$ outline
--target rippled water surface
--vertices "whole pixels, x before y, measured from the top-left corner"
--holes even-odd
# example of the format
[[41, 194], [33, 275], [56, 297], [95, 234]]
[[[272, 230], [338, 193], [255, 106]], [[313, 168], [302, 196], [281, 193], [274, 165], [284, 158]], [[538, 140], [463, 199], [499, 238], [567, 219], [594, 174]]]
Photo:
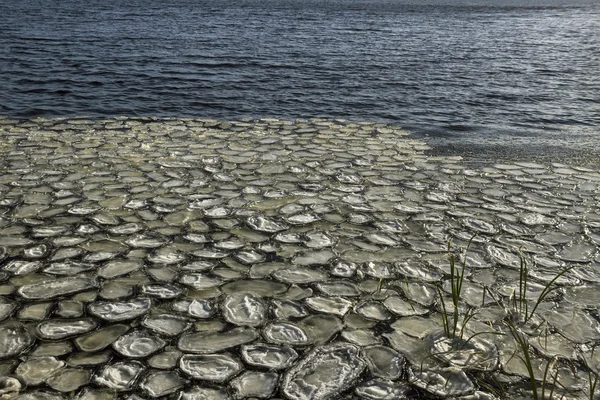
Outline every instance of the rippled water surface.
[[482, 1], [435, 1], [425, 4], [408, 0], [308, 1], [168, 1], [67, 1], [55, 2], [26, 0], [0, 3], [0, 72], [2, 76], [0, 114], [16, 117], [91, 115], [96, 116], [136, 115], [205, 117], [231, 119], [244, 116], [296, 118], [319, 116], [398, 123], [438, 146], [449, 145], [454, 151], [509, 152], [526, 149], [532, 154], [541, 149], [556, 156], [574, 154], [583, 148], [592, 155], [598, 154], [600, 43], [600, 6], [594, 1], [579, 0], [575, 2], [498, 1], [491, 6]]

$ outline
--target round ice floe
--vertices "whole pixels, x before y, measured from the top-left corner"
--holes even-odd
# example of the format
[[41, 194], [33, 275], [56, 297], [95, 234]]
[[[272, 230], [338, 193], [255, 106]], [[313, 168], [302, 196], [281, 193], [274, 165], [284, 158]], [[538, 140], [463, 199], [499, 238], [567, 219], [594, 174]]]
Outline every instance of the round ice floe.
[[[136, 233], [144, 229], [143, 225], [138, 223], [128, 223], [126, 224], [109, 228], [108, 231], [114, 234], [123, 235], [127, 235]], [[131, 246], [134, 247], [136, 246]]]
[[46, 384], [55, 390], [66, 393], [72, 392], [89, 383], [92, 372], [90, 370], [75, 368], [68, 368], [60, 371], [60, 373], [55, 375], [46, 381]]
[[404, 333], [410, 336], [421, 339], [425, 337], [435, 330], [439, 328], [438, 322], [431, 319], [419, 316], [409, 316], [411, 317], [400, 318], [390, 325], [393, 329]]
[[564, 261], [579, 262], [585, 263], [593, 260], [595, 255], [597, 251], [597, 247], [593, 244], [586, 242], [576, 243], [566, 246], [558, 253], [558, 257]]
[[119, 362], [112, 364], [103, 366], [101, 370], [95, 376], [94, 381], [99, 385], [115, 391], [125, 391], [131, 389], [137, 379], [144, 369], [143, 364], [135, 361], [130, 361], [128, 362]]
[[225, 320], [236, 325], [243, 325], [256, 327], [262, 325], [265, 318], [266, 308], [262, 300], [251, 294], [246, 293], [228, 295], [222, 303], [221, 306]]
[[113, 343], [116, 339], [129, 330], [128, 325], [115, 324], [97, 330], [75, 339], [75, 343], [79, 349], [85, 352], [93, 352], [101, 350]]
[[288, 300], [272, 300], [272, 307], [273, 305], [272, 311], [275, 318], [280, 319], [286, 320], [290, 318], [295, 318], [304, 317], [308, 315], [307, 309], [300, 304], [296, 302]]
[[304, 239], [302, 235], [297, 233], [287, 232], [282, 232], [275, 235], [274, 239], [279, 242], [282, 243], [290, 244], [301, 243]]
[[12, 260], [2, 266], [1, 269], [4, 271], [9, 272], [15, 275], [27, 275], [36, 271], [43, 267], [43, 263], [39, 261]]
[[528, 226], [550, 225], [554, 225], [558, 222], [555, 218], [549, 217], [542, 214], [531, 212], [533, 213], [522, 213], [519, 217], [522, 223]]
[[447, 251], [447, 243], [443, 243], [430, 240], [422, 240], [414, 238], [406, 238], [405, 240], [415, 251], [429, 253], [438, 253]]
[[50, 251], [50, 246], [47, 244], [44, 243], [37, 245], [27, 248], [23, 250], [23, 256], [24, 258], [33, 259], [37, 259], [45, 257]]
[[429, 312], [429, 310], [425, 308], [414, 302], [409, 301], [402, 298], [398, 296], [390, 296], [385, 299], [383, 303], [386, 308], [393, 313], [400, 316], [423, 315]]
[[120, 337], [111, 346], [120, 354], [126, 357], [133, 358], [140, 358], [149, 356], [162, 348], [166, 345], [166, 342], [160, 338], [145, 331], [134, 331]]
[[78, 336], [88, 332], [96, 328], [97, 323], [91, 319], [70, 319], [62, 320], [52, 319], [44, 321], [37, 325], [36, 329], [36, 333], [40, 338], [48, 340], [59, 340], [74, 336]]
[[419, 282], [412, 282], [404, 282], [398, 285], [402, 291], [405, 295], [407, 299], [410, 299], [412, 303], [417, 303], [424, 306], [428, 307], [432, 305], [437, 300], [438, 294], [436, 287], [430, 284], [423, 283]]
[[409, 382], [414, 385], [428, 392], [441, 397], [460, 396], [464, 396], [474, 392], [475, 386], [463, 371], [454, 369], [424, 370], [417, 370], [409, 369]]
[[141, 389], [145, 391], [151, 398], [161, 397], [175, 392], [184, 386], [187, 380], [182, 379], [178, 373], [174, 371], [156, 371], [145, 377], [140, 384]]
[[432, 343], [431, 354], [441, 360], [451, 365], [461, 369], [468, 370], [491, 371], [497, 369], [499, 362], [499, 357], [498, 350], [494, 344], [480, 337], [472, 338], [468, 341], [458, 338], [450, 339], [442, 332], [437, 332], [431, 336]]
[[200, 273], [188, 273], [180, 276], [179, 282], [196, 290], [202, 290], [215, 288], [223, 284], [224, 282], [222, 279], [210, 276], [206, 274]]
[[178, 342], [178, 347], [182, 352], [197, 353], [202, 354], [216, 352], [234, 347], [254, 341], [258, 336], [258, 332], [252, 328], [246, 327], [237, 327], [230, 330], [222, 332], [200, 332], [184, 334], [180, 338]]
[[247, 265], [259, 263], [263, 262], [267, 258], [264, 254], [254, 251], [239, 251], [232, 256], [237, 260], [242, 263]]
[[43, 357], [33, 357], [20, 364], [15, 371], [16, 375], [22, 379], [27, 385], [38, 385], [55, 375], [66, 366], [64, 361], [59, 360], [55, 357], [49, 356]]
[[98, 270], [98, 276], [107, 279], [111, 279], [120, 276], [125, 275], [138, 270], [143, 266], [142, 262], [138, 260], [114, 260], [108, 262], [100, 268]]
[[327, 297], [315, 296], [309, 298], [305, 300], [306, 305], [315, 311], [342, 316], [346, 314], [352, 306], [354, 304], [352, 302], [343, 298], [339, 297], [333, 297], [331, 298]]
[[148, 284], [142, 285], [140, 292], [144, 295], [156, 298], [163, 299], [173, 299], [179, 297], [184, 292], [182, 288], [178, 286], [173, 284], [164, 283], [162, 284]]
[[560, 308], [544, 312], [544, 319], [548, 321], [550, 325], [558, 330], [566, 338], [576, 343], [585, 343], [600, 339], [600, 324], [597, 320], [587, 313], [583, 312], [583, 310], [578, 308]]
[[466, 217], [461, 219], [463, 226], [474, 233], [490, 235], [497, 234], [498, 230], [491, 222], [481, 219], [469, 217]]
[[367, 224], [373, 221], [373, 217], [367, 214], [361, 213], [351, 213], [347, 215], [347, 219], [349, 223], [359, 225]]
[[390, 315], [387, 311], [380, 303], [368, 301], [357, 305], [354, 309], [356, 313], [367, 319], [377, 321], [384, 321], [390, 319]]
[[181, 392], [177, 400], [230, 400], [230, 396], [228, 395], [226, 391], [219, 389], [195, 387]]
[[263, 333], [265, 339], [269, 342], [277, 344], [286, 344], [294, 346], [300, 346], [309, 344], [309, 339], [304, 330], [295, 324], [288, 322], [274, 322], [269, 324], [264, 328]]
[[211, 302], [207, 300], [193, 300], [192, 302], [186, 305], [185, 310], [180, 311], [187, 311], [189, 315], [198, 318], [206, 319], [212, 317], [216, 311], [215, 305]]
[[231, 208], [219, 206], [219, 207], [206, 208], [203, 211], [206, 217], [211, 218], [217, 219], [218, 218], [225, 218], [229, 216], [232, 212]]
[[8, 376], [2, 376], [0, 379], [0, 399], [4, 399], [9, 400], [17, 398], [22, 387], [21, 383], [18, 379]]
[[56, 262], [52, 263], [48, 268], [44, 268], [44, 272], [48, 274], [57, 275], [76, 275], [97, 268], [96, 264], [92, 263], [86, 263], [71, 261], [68, 260], [64, 262]]
[[[421, 213], [427, 211], [427, 209], [426, 208], [414, 205], [404, 204], [398, 204], [394, 206], [394, 209], [402, 213], [409, 214], [416, 214]], [[423, 189], [425, 188], [424, 186]]]
[[317, 251], [309, 251], [302, 253], [298, 255], [293, 258], [292, 263], [295, 264], [304, 266], [317, 265], [324, 265], [335, 256], [334, 252], [328, 249]]
[[355, 344], [359, 346], [365, 346], [379, 344], [382, 342], [376, 333], [369, 330], [363, 329], [356, 329], [352, 330], [345, 330], [341, 333], [341, 337], [347, 341], [351, 343]]
[[320, 344], [328, 342], [333, 337], [342, 330], [343, 326], [342, 321], [337, 317], [333, 315], [319, 314], [310, 315], [298, 321], [298, 325], [307, 335], [311, 344]]
[[235, 397], [238, 399], [253, 398], [269, 398], [275, 390], [279, 376], [276, 373], [270, 372], [246, 371], [238, 377], [232, 380], [230, 384], [235, 393]]
[[267, 368], [271, 370], [279, 370], [289, 368], [298, 357], [298, 355], [295, 350], [287, 346], [278, 346], [261, 343], [242, 346], [241, 352], [244, 362], [251, 365]]
[[119, 302], [113, 302], [99, 301], [90, 304], [88, 308], [91, 314], [101, 319], [111, 322], [132, 320], [148, 312], [152, 304], [151, 300], [148, 298], [140, 298]]
[[33, 343], [33, 338], [25, 327], [25, 326], [20, 323], [12, 321], [8, 321], [0, 324], [0, 359], [12, 357], [19, 354]]
[[402, 400], [409, 399], [408, 394], [410, 390], [409, 386], [383, 380], [370, 380], [356, 387], [355, 392], [360, 398], [370, 400]]
[[554, 253], [556, 251], [552, 246], [533, 242], [532, 241], [520, 238], [515, 238], [504, 236], [504, 235], [495, 237], [495, 241], [505, 246], [509, 249], [513, 249], [515, 251], [521, 251], [525, 253], [542, 254]]
[[180, 270], [185, 271], [192, 271], [197, 272], [210, 270], [214, 268], [217, 264], [216, 262], [203, 260], [198, 260], [200, 261], [196, 261], [184, 264], [180, 266], [179, 267]]
[[349, 297], [360, 296], [361, 292], [357, 285], [351, 282], [342, 280], [336, 281], [316, 284], [317, 288], [323, 293], [328, 296], [351, 296]]
[[9, 317], [17, 308], [18, 304], [15, 302], [0, 300], [0, 321], [2, 321]]
[[265, 217], [259, 216], [252, 216], [247, 219], [247, 224], [253, 229], [262, 232], [270, 233], [274, 233], [282, 231], [288, 228], [286, 225]]
[[169, 336], [175, 336], [180, 334], [191, 326], [190, 320], [176, 315], [168, 314], [157, 314], [145, 317], [141, 324], [151, 330], [162, 335]]
[[62, 248], [55, 252], [53, 256], [50, 259], [50, 261], [60, 261], [77, 257], [86, 252], [82, 249], [77, 247], [65, 247], [67, 248]]
[[376, 245], [387, 246], [399, 246], [399, 241], [395, 238], [388, 234], [376, 232], [372, 233], [368, 233], [364, 235], [365, 239], [372, 243]]
[[321, 219], [317, 214], [309, 213], [304, 213], [302, 214], [298, 214], [290, 216], [286, 218], [285, 217], [286, 223], [287, 222], [292, 225], [306, 225], [321, 220]]
[[256, 296], [265, 297], [272, 297], [278, 294], [282, 294], [288, 290], [287, 285], [269, 280], [253, 279], [241, 279], [236, 281], [227, 283], [221, 287], [222, 292], [227, 294], [244, 293], [250, 293]]
[[300, 267], [294, 267], [292, 268], [283, 268], [276, 271], [272, 274], [277, 280], [290, 284], [303, 284], [315, 282], [319, 282], [327, 280], [327, 276], [326, 272], [315, 269], [306, 268]]
[[187, 354], [180, 359], [180, 367], [183, 372], [193, 378], [196, 379], [220, 383], [225, 382], [242, 370], [242, 365], [238, 360], [226, 354], [191, 355]]
[[285, 374], [282, 385], [283, 393], [289, 398], [295, 400], [322, 400], [346, 390], [354, 384], [366, 366], [358, 354], [358, 348], [353, 345], [340, 343], [323, 346], [318, 347], [306, 356]]
[[372, 375], [380, 378], [396, 380], [403, 374], [406, 367], [406, 360], [400, 353], [388, 347], [379, 345], [376, 345], [363, 349], [364, 358], [367, 362]]
[[305, 234], [306, 240], [304, 243], [309, 248], [319, 249], [332, 246], [335, 242], [333, 238], [323, 232], [316, 231], [310, 232]]
[[18, 293], [24, 298], [30, 300], [35, 300], [50, 299], [58, 297], [77, 293], [86, 290], [96, 288], [98, 284], [97, 281], [91, 278], [74, 277], [72, 278], [67, 278], [45, 282], [24, 285], [19, 288]]
[[465, 253], [464, 252], [459, 255], [459, 260], [461, 264], [465, 263], [468, 268], [486, 269], [492, 267], [492, 264], [486, 259], [484, 254], [480, 252], [474, 251], [470, 251]]
[[515, 269], [519, 269], [521, 264], [521, 259], [517, 251], [513, 252], [509, 252], [503, 249], [493, 245], [489, 245], [485, 248], [488, 254], [492, 261], [498, 264], [506, 267]]
[[355, 275], [359, 265], [353, 262], [343, 261], [338, 261], [332, 265], [331, 270], [331, 275], [336, 276], [347, 278], [351, 277]]
[[229, 255], [227, 252], [217, 251], [207, 248], [208, 249], [197, 250], [192, 252], [193, 255], [200, 258], [215, 260], [221, 259], [226, 257]]
[[416, 261], [412, 261], [410, 262], [399, 262], [394, 264], [397, 272], [398, 273], [404, 276], [415, 279], [419, 281], [430, 282], [440, 282], [443, 276], [440, 271], [433, 267], [429, 267], [421, 264]]
[[154, 264], [165, 265], [172, 265], [181, 263], [187, 260], [187, 256], [184, 254], [169, 248], [165, 247], [158, 249], [155, 253], [147, 255], [146, 259], [150, 262]]

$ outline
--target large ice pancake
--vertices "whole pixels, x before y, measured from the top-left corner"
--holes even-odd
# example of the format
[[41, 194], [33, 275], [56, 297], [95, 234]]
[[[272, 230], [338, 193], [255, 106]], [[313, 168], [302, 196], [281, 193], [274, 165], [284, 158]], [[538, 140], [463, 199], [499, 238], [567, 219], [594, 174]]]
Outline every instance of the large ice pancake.
[[242, 370], [242, 365], [237, 359], [225, 354], [210, 354], [208, 355], [184, 355], [180, 361], [180, 369], [186, 374], [195, 379], [217, 382], [221, 383], [227, 381]]
[[26, 329], [25, 326], [20, 323], [11, 321], [0, 324], [0, 359], [11, 357], [19, 354], [33, 343], [33, 338]]
[[101, 301], [90, 304], [89, 309], [90, 314], [107, 321], [112, 322], [131, 320], [147, 313], [151, 307], [152, 303], [149, 298], [139, 298], [121, 302], [111, 302]]
[[74, 277], [72, 278], [68, 278], [39, 283], [25, 285], [18, 289], [18, 293], [24, 298], [30, 300], [34, 300], [51, 299], [76, 293], [86, 290], [95, 288], [98, 284], [96, 280], [92, 278], [80, 277]]
[[257, 297], [249, 293], [244, 293], [240, 294], [231, 294], [226, 297], [222, 304], [222, 310], [225, 320], [235, 325], [256, 327], [261, 325], [264, 323], [266, 308], [262, 301]]
[[36, 335], [43, 339], [50, 340], [59, 340], [74, 336], [78, 336], [86, 333], [96, 328], [98, 324], [94, 320], [87, 318], [82, 319], [50, 320], [41, 322], [36, 328]]
[[359, 351], [356, 346], [343, 343], [336, 343], [316, 348], [285, 374], [282, 387], [285, 394], [288, 398], [295, 400], [316, 400], [325, 399], [337, 393], [341, 393], [352, 386], [361, 374], [367, 364], [359, 356]]
[[212, 353], [227, 349], [251, 342], [258, 338], [258, 333], [254, 328], [241, 327], [237, 327], [228, 331], [222, 332], [201, 332], [186, 334], [182, 335], [178, 343], [179, 349], [184, 352], [204, 354], [205, 353]]

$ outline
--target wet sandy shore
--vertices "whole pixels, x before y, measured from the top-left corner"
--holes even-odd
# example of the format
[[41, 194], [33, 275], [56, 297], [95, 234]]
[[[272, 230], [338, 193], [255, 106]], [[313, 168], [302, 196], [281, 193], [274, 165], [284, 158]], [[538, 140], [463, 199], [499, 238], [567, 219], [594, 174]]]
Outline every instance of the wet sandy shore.
[[[427, 146], [394, 126], [337, 120], [241, 121], [130, 119], [93, 120], [79, 119], [0, 120], [0, 399], [177, 399], [182, 400], [251, 398], [328, 399], [531, 398], [530, 377], [505, 322], [513, 320], [530, 345], [535, 375], [541, 381], [547, 364], [558, 374], [557, 390], [571, 398], [585, 398], [589, 386], [588, 371], [596, 372], [600, 361], [592, 350], [600, 337], [598, 311], [600, 272], [600, 170], [586, 166], [516, 162], [469, 168], [457, 157], [431, 157]], [[459, 313], [474, 313], [464, 328], [464, 337], [477, 337], [459, 348], [444, 338], [441, 295], [450, 305], [450, 254], [467, 263]], [[516, 300], [523, 262], [529, 267], [526, 297], [532, 307], [547, 283], [556, 288], [529, 318], [519, 318]], [[561, 269], [577, 266], [553, 282]]]

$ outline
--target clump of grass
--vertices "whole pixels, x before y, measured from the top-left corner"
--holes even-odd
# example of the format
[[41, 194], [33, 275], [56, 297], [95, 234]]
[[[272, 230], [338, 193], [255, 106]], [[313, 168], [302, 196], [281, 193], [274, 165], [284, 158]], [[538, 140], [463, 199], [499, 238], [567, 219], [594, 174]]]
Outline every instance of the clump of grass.
[[[527, 369], [532, 390], [534, 400], [552, 400], [556, 386], [561, 384], [558, 381], [558, 370], [555, 370], [556, 358], [546, 364], [540, 387], [534, 374], [532, 362], [532, 356], [527, 336], [519, 330], [519, 326], [530, 321], [534, 315], [538, 307], [546, 297], [560, 287], [554, 283], [560, 278], [575, 267], [576, 265], [571, 266], [560, 271], [551, 281], [547, 283], [531, 308], [527, 299], [527, 292], [529, 277], [529, 270], [527, 266], [527, 260], [519, 249], [520, 264], [519, 283], [518, 292], [513, 294], [512, 298], [513, 302], [512, 313], [507, 311], [505, 320], [505, 324], [514, 340], [520, 353], [519, 357], [523, 362]], [[588, 367], [588, 371], [590, 382], [590, 399], [593, 400], [593, 393], [595, 390], [598, 379], [597, 374], [592, 384], [591, 370]], [[547, 397], [546, 395], [549, 385], [551, 388]], [[541, 397], [539, 397], [538, 389], [541, 389]], [[550, 371], [553, 370], [554, 374]]]
[[[486, 294], [490, 295], [498, 305], [504, 309], [505, 313], [504, 324], [516, 345], [515, 355], [523, 362], [527, 370], [532, 391], [532, 400], [556, 400], [564, 398], [564, 394], [559, 395], [554, 392], [560, 387], [566, 389], [559, 381], [558, 358], [554, 357], [546, 363], [541, 379], [536, 378], [533, 361], [535, 355], [531, 350], [528, 336], [521, 328], [532, 319], [541, 303], [552, 293], [561, 287], [555, 283], [567, 273], [576, 267], [576, 265], [565, 268], [555, 275], [543, 288], [541, 293], [531, 306], [528, 301], [527, 294], [529, 282], [529, 272], [527, 260], [519, 249], [520, 264], [519, 275], [519, 285], [509, 299], [507, 307], [503, 307], [490, 287], [485, 286], [482, 301], [482, 306], [485, 302]], [[471, 306], [461, 316], [459, 310], [461, 306], [461, 298], [466, 268], [466, 256], [461, 266], [457, 266], [455, 256], [451, 249], [451, 242], [447, 242], [450, 264], [451, 297], [452, 301], [451, 309], [446, 303], [440, 286], [436, 285], [442, 308], [442, 320], [445, 336], [452, 341], [452, 347], [456, 349], [464, 346], [477, 336], [484, 334], [503, 335], [507, 332], [495, 331], [490, 325], [490, 331], [484, 332], [476, 332], [465, 340], [464, 336], [466, 324], [475, 316], [475, 312]], [[583, 364], [589, 385], [589, 400], [597, 399], [600, 391], [600, 373], [589, 367], [582, 355]], [[469, 241], [465, 251], [467, 253], [474, 236]]]
[[[517, 345], [517, 350], [521, 350], [521, 355], [518, 356], [523, 362], [527, 370], [534, 400], [553, 400], [554, 391], [558, 381], [558, 371], [555, 367], [557, 360], [556, 356], [551, 362], [547, 362], [539, 389], [541, 389], [541, 398], [538, 392], [538, 383], [534, 372], [529, 342], [527, 336], [519, 331], [518, 327], [514, 325], [513, 321], [509, 320], [505, 322], [511, 335]], [[546, 393], [549, 388], [550, 385], [550, 391], [547, 397]], [[551, 374], [553, 370], [555, 374]], [[547, 375], [550, 371], [550, 376]], [[550, 379], [553, 381], [550, 383]]]
[[513, 293], [513, 313], [516, 321], [523, 324], [528, 322], [532, 318], [541, 302], [551, 293], [560, 287], [554, 284], [558, 279], [577, 266], [573, 265], [561, 271], [545, 286], [540, 295], [534, 304], [533, 308], [529, 310], [529, 304], [527, 300], [527, 291], [529, 275], [529, 271], [527, 265], [527, 260], [519, 249], [520, 264], [519, 285], [518, 294]]
[[[456, 339], [460, 316], [459, 315], [459, 308], [466, 267], [466, 256], [463, 261], [461, 269], [457, 267], [454, 253], [451, 250], [451, 243], [449, 240], [448, 245], [448, 250], [450, 262], [450, 271], [451, 293], [453, 311], [451, 322], [450, 317], [440, 286], [436, 286], [443, 310], [442, 317], [443, 326], [445, 335], [450, 339]], [[458, 338], [462, 339], [464, 333], [464, 329], [469, 320], [475, 315], [470, 307], [464, 314]], [[472, 242], [476, 235], [473, 235], [469, 241], [465, 252], [467, 252]]]

